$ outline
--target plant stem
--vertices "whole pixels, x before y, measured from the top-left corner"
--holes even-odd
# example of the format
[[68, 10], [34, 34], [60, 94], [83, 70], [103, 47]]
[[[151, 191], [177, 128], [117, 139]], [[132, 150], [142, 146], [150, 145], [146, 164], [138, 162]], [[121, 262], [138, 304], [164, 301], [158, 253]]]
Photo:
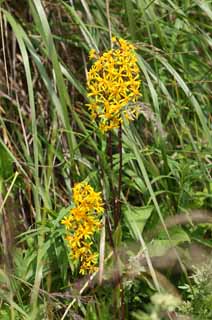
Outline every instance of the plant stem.
[[116, 201], [116, 205], [115, 226], [116, 228], [120, 220], [121, 216], [121, 198], [122, 180], [122, 167], [123, 163], [122, 158], [122, 126], [120, 123], [118, 134], [118, 144], [119, 162], [119, 169], [118, 186], [118, 191]]
[[108, 151], [110, 166], [111, 172], [109, 181], [110, 185], [110, 188], [112, 192], [112, 200], [111, 198], [112, 211], [114, 214], [114, 221], [116, 221], [116, 216], [115, 199], [115, 191], [113, 181], [113, 158], [112, 141], [112, 135], [111, 131], [109, 131], [108, 138]]

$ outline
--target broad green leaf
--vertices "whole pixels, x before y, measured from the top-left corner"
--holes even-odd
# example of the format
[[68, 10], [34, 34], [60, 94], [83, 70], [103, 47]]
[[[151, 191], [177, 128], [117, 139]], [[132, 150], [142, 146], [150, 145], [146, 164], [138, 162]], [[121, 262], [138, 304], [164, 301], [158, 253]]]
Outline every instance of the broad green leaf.
[[166, 235], [163, 231], [163, 233], [161, 236], [162, 239], [158, 239], [154, 240], [147, 246], [148, 248], [149, 254], [152, 256], [161, 256], [165, 254], [167, 250], [180, 244], [186, 242], [190, 242], [190, 239], [187, 233], [180, 227], [177, 227], [170, 230], [169, 229], [170, 240], [164, 239], [166, 236]]
[[153, 206], [143, 207], [139, 207], [133, 206], [129, 204], [126, 204], [126, 206], [124, 209], [124, 215], [126, 222], [127, 225], [131, 234], [134, 239], [139, 240], [138, 230], [141, 234], [142, 233], [144, 228], [147, 221], [151, 215], [153, 208]]

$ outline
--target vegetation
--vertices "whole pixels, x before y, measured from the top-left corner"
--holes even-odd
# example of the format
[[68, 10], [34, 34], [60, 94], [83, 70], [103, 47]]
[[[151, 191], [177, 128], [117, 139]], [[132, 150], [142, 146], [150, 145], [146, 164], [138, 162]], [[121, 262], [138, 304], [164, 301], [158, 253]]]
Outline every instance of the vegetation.
[[[137, 0], [133, 1], [85, 0], [78, 1], [58, 0], [52, 1], [42, 0], [0, 0], [1, 57], [0, 64], [0, 224], [1, 231], [0, 252], [0, 319], [60, 320], [69, 319], [211, 319], [211, 270], [200, 264], [210, 262], [212, 245], [212, 128], [211, 84], [212, 12], [210, 0], [158, 1]], [[92, 73], [99, 58], [103, 63], [98, 74]], [[114, 59], [106, 72], [104, 56]], [[111, 81], [110, 85], [94, 80], [105, 77]], [[122, 83], [122, 93], [115, 91], [117, 83]], [[105, 99], [110, 102], [106, 114]], [[127, 75], [128, 85], [123, 79]]]
[[181, 305], [181, 312], [188, 315], [192, 315], [193, 319], [212, 319], [212, 311], [211, 306], [212, 300], [212, 296], [211, 294], [212, 290], [211, 263], [201, 266], [200, 268], [194, 267], [194, 273], [191, 277], [192, 283], [192, 287], [187, 284], [181, 287], [181, 289], [184, 289], [188, 300]]

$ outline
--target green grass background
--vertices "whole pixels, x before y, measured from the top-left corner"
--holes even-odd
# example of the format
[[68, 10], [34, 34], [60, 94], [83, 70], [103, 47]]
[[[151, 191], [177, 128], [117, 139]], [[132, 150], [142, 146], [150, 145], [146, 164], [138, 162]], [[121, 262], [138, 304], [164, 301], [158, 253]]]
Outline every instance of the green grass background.
[[[87, 108], [86, 75], [89, 68], [88, 53], [91, 47], [102, 52], [110, 48], [110, 36], [122, 37], [135, 45], [140, 69], [142, 101], [145, 106], [138, 120], [123, 127], [123, 170], [121, 223], [113, 235], [116, 244], [120, 251], [128, 251], [132, 259], [141, 249], [149, 258], [149, 271], [141, 269], [139, 279], [127, 286], [126, 278], [125, 319], [146, 319], [141, 315], [153, 292], [175, 289], [180, 282], [189, 283], [182, 252], [176, 252], [176, 259], [182, 268], [177, 277], [173, 275], [168, 266], [163, 272], [169, 285], [164, 288], [163, 281], [159, 281], [153, 258], [162, 255], [173, 246], [182, 249], [186, 246], [200, 243], [203, 248], [211, 249], [212, 165], [212, 54], [212, 10], [211, 1], [204, 0], [162, 1], [128, 0], [120, 1], [84, 0], [78, 1], [0, 0], [1, 55], [0, 68], [0, 224], [1, 231], [0, 292], [0, 319], [110, 319], [113, 312], [114, 299], [121, 299], [111, 284], [112, 271], [105, 277], [109, 284], [79, 293], [82, 287], [77, 270], [69, 259], [64, 239], [64, 230], [59, 221], [68, 211], [71, 204], [71, 189], [74, 183], [87, 178], [96, 191], [101, 191], [109, 204], [111, 196], [110, 182], [117, 188], [119, 167], [118, 162], [118, 132], [112, 132], [114, 168], [112, 172], [107, 157], [107, 137], [100, 133], [95, 123], [91, 121]], [[201, 218], [196, 222], [164, 228], [166, 219], [190, 212], [195, 215], [198, 208]], [[108, 269], [113, 270], [113, 264], [110, 260], [111, 251], [106, 233], [106, 241], [101, 234], [101, 242], [106, 248], [105, 257], [109, 257], [106, 263]], [[107, 214], [113, 219], [110, 209]], [[99, 247], [98, 236], [95, 246]]]

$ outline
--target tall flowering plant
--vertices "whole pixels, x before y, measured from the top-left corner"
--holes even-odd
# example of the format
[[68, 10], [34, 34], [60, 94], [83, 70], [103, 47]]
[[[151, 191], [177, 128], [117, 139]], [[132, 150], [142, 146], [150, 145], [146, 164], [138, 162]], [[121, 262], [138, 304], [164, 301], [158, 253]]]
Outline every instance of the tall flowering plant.
[[[120, 201], [122, 178], [122, 123], [124, 118], [131, 121], [138, 117], [140, 106], [138, 100], [141, 95], [140, 88], [139, 70], [136, 56], [134, 51], [135, 47], [126, 40], [112, 37], [113, 48], [106, 52], [100, 55], [92, 49], [89, 56], [93, 63], [88, 73], [87, 85], [89, 101], [88, 108], [90, 110], [92, 119], [96, 121], [100, 129], [104, 133], [109, 132], [110, 156], [111, 170], [113, 170], [113, 161], [111, 133], [112, 129], [119, 128], [118, 140], [119, 146], [120, 163], [118, 183], [118, 188], [115, 188], [111, 180], [111, 187], [114, 210], [114, 226], [117, 227], [120, 219]], [[92, 273], [97, 270], [98, 254], [93, 248], [94, 236], [96, 232], [100, 230], [101, 226], [100, 218], [104, 210], [101, 194], [94, 191], [88, 183], [82, 182], [75, 185], [73, 189], [73, 201], [75, 206], [70, 210], [69, 215], [65, 217], [62, 221], [66, 228], [67, 232], [66, 240], [70, 249], [70, 255], [73, 261], [80, 264], [80, 274]], [[117, 260], [113, 238], [110, 233], [110, 240]], [[109, 218], [105, 220], [109, 226], [108, 230], [111, 230]]]

